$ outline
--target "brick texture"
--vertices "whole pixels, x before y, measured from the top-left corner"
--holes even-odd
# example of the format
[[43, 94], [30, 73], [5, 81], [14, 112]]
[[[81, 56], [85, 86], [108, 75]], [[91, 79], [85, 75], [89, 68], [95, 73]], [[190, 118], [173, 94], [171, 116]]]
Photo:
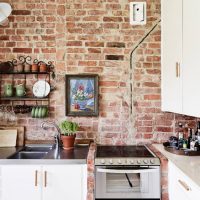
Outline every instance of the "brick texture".
[[[129, 3], [134, 0], [38, 0], [16, 0], [0, 0], [0, 2], [7, 2], [12, 5], [13, 11], [9, 18], [10, 22], [7, 27], [0, 27], [0, 61], [8, 61], [21, 55], [30, 56], [39, 60], [49, 61], [53, 61], [56, 67], [56, 80], [52, 81], [52, 85], [56, 86], [56, 90], [50, 94], [50, 112], [49, 119], [58, 121], [66, 118], [78, 122], [81, 127], [78, 133], [78, 137], [84, 138], [85, 137], [96, 138], [96, 142], [111, 144], [127, 144], [161, 142], [167, 139], [170, 135], [174, 135], [177, 129], [177, 123], [180, 121], [194, 127], [196, 123], [196, 119], [171, 113], [165, 113], [161, 112], [161, 76], [161, 62], [160, 50], [161, 29], [160, 25], [153, 31], [134, 53], [132, 61], [133, 69], [130, 68], [130, 53], [134, 47], [160, 18], [160, 0], [147, 0], [147, 24], [144, 26], [131, 26], [129, 23]], [[64, 74], [77, 74], [84, 73], [99, 74], [100, 78], [100, 112], [99, 117], [79, 117], [69, 118], [65, 116], [65, 95]], [[26, 139], [52, 139], [53, 131], [48, 132], [40, 129], [41, 119], [31, 119], [30, 114], [26, 115], [20, 114], [18, 117], [18, 124], [26, 127]], [[30, 91], [33, 84], [37, 79], [35, 76], [30, 78], [27, 83]], [[23, 82], [23, 78], [14, 78], [17, 83]], [[10, 77], [5, 77], [4, 83], [10, 81]], [[92, 199], [92, 194], [90, 193], [88, 199]], [[131, 103], [133, 106], [133, 111], [131, 114]], [[92, 176], [88, 184], [92, 184]]]
[[168, 161], [166, 157], [162, 154], [155, 148], [151, 145], [148, 146], [160, 160], [161, 164], [161, 189], [162, 193], [161, 198], [163, 200], [167, 200], [169, 199], [168, 194]]

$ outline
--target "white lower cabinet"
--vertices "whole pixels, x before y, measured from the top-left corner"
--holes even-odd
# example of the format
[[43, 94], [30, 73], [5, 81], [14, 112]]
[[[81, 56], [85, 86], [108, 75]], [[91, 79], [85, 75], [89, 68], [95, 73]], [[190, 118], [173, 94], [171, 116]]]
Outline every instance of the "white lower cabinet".
[[62, 200], [73, 200], [71, 199], [80, 200], [86, 200], [87, 192], [87, 167], [84, 163], [84, 165], [45, 165], [41, 166], [35, 165], [2, 165], [1, 168], [2, 175], [1, 178], [1, 196], [0, 200], [13, 200], [11, 199], [20, 200], [53, 200], [57, 199]]
[[168, 174], [169, 196], [169, 200], [190, 200], [199, 199], [200, 191], [200, 187], [199, 187], [188, 177], [179, 169], [171, 162], [169, 160], [168, 171], [169, 169]]
[[85, 172], [85, 168], [80, 165], [69, 165], [67, 166], [63, 165], [61, 166], [45, 166], [43, 167], [44, 179], [43, 196], [42, 200], [57, 200], [55, 199], [62, 200], [85, 200], [86, 198], [85, 187], [87, 184], [87, 180], [86, 176], [84, 176]]
[[39, 186], [41, 183], [40, 174], [36, 174], [41, 172], [41, 167], [39, 166], [32, 166], [28, 165], [24, 166], [16, 165], [7, 165], [1, 167], [2, 171], [1, 170], [2, 174], [1, 180], [2, 184], [1, 195], [2, 193], [2, 199], [0, 200], [14, 200], [12, 199], [21, 200], [27, 200], [27, 198], [30, 200], [37, 200], [41, 199], [41, 192], [42, 188]]

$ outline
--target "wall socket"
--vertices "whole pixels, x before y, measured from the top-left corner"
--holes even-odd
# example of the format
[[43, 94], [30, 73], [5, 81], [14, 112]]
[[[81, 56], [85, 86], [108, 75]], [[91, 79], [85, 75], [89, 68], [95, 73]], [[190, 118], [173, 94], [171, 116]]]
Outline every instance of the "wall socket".
[[133, 25], [145, 25], [146, 23], [146, 2], [131, 2], [130, 5], [130, 24]]

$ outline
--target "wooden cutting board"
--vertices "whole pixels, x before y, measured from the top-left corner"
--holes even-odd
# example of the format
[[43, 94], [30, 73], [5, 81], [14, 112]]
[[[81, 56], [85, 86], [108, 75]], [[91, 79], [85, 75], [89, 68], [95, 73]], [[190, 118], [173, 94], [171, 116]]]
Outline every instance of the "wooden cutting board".
[[16, 129], [17, 131], [17, 139], [16, 146], [24, 146], [25, 129], [23, 126], [0, 126], [0, 130], [12, 130]]
[[14, 130], [10, 129], [12, 130], [0, 130], [0, 147], [14, 147], [16, 146], [17, 134], [17, 129], [12, 129]]

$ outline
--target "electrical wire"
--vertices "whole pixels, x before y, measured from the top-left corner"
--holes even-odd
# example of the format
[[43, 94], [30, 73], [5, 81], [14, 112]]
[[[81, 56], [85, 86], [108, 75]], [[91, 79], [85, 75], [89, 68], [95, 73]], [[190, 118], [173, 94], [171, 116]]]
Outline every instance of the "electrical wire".
[[[133, 49], [130, 54], [130, 72], [132, 73], [133, 66], [132, 62], [133, 56], [133, 54], [137, 49], [145, 40], [155, 29], [159, 24], [161, 21], [161, 19], [159, 19], [156, 23], [146, 34], [138, 43]], [[132, 96], [133, 89], [132, 82], [132, 75], [130, 75], [130, 91], [131, 89], [130, 95], [131, 101], [130, 108], [131, 106], [130, 110], [131, 108], [131, 114], [133, 114], [133, 106], [132, 99], [133, 101]]]

